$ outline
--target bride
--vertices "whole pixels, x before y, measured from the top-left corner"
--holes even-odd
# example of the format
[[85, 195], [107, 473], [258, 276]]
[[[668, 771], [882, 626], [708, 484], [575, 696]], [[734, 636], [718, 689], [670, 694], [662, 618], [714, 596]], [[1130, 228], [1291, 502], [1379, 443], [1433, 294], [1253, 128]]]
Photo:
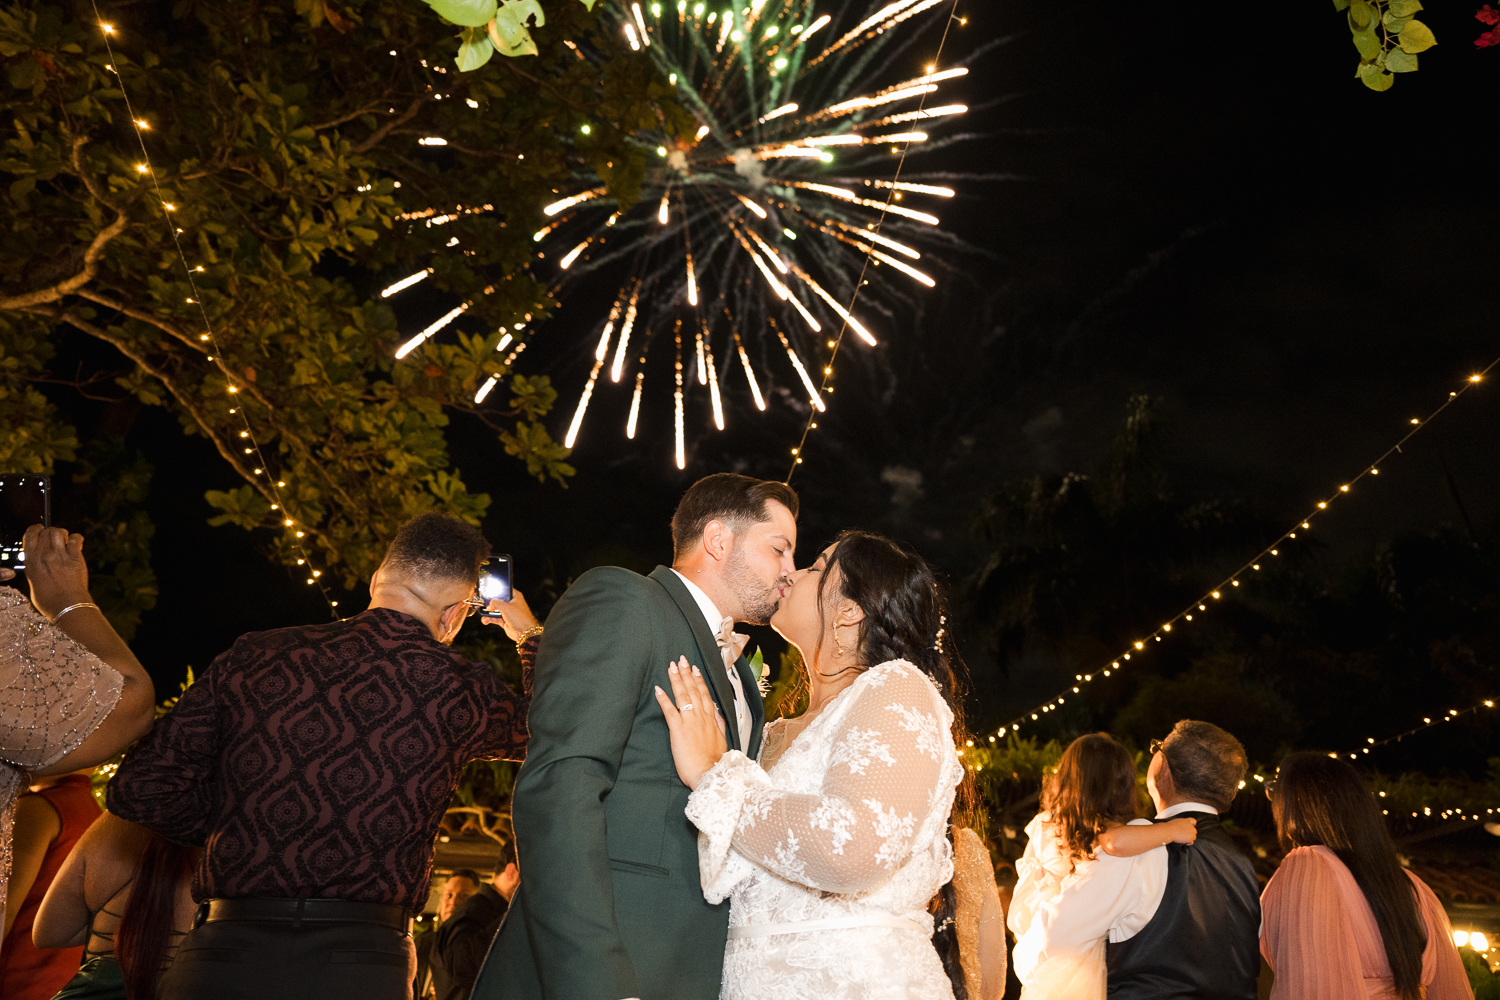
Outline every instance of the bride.
[[811, 690], [806, 713], [768, 725], [759, 763], [726, 746], [705, 680], [683, 657], [671, 671], [672, 696], [655, 691], [668, 723], [676, 769], [692, 792], [685, 813], [698, 828], [701, 883], [707, 901], [732, 900], [721, 995], [726, 1000], [949, 1000], [954, 992], [931, 941], [935, 927], [927, 904], [954, 873], [947, 823], [964, 769], [955, 751], [952, 673], [943, 647], [944, 621], [938, 584], [925, 562], [882, 537], [847, 531], [808, 568], [797, 572], [769, 623], [802, 653]]

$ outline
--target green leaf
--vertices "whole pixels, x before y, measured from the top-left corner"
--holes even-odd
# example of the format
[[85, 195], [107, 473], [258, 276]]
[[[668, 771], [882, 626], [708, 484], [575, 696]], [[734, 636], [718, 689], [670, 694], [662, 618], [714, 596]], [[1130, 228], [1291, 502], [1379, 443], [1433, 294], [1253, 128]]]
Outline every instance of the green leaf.
[[[594, 4], [597, 0], [581, 0], [581, 1], [589, 11], [592, 11]], [[1335, 0], [1336, 4], [1339, 0]]]
[[501, 55], [511, 57], [538, 54], [538, 49], [525, 26], [513, 11], [501, 10], [488, 26], [490, 40]]
[[1411, 19], [1410, 17], [1397, 17], [1388, 12], [1382, 17], [1382, 21], [1388, 33], [1393, 34], [1399, 34]]
[[1375, 60], [1384, 49], [1375, 31], [1373, 29], [1354, 32], [1352, 36], [1353, 43], [1360, 55], [1363, 61], [1369, 62]]
[[753, 674], [758, 682], [765, 673], [764, 655], [758, 647], [748, 660], [748, 664]]
[[1413, 72], [1418, 70], [1418, 56], [1406, 52], [1398, 48], [1391, 50], [1387, 53], [1384, 66], [1386, 70], [1393, 73], [1404, 72]]
[[31, 89], [43, 75], [42, 67], [34, 59], [22, 58], [8, 64], [6, 71], [8, 80], [14, 88], [22, 90]]
[[497, 6], [496, 0], [425, 0], [443, 18], [457, 25], [476, 27], [485, 25], [495, 17]]
[[1387, 9], [1388, 14], [1400, 18], [1409, 18], [1424, 8], [1418, 0], [1390, 0]]
[[1358, 32], [1372, 28], [1376, 20], [1376, 16], [1374, 8], [1363, 0], [1352, 0], [1348, 10], [1348, 20], [1351, 31]]
[[1422, 22], [1413, 20], [1408, 23], [1398, 36], [1398, 42], [1402, 51], [1413, 54], [1419, 53], [1435, 46], [1437, 42], [1432, 31]]
[[466, 40], [461, 46], [455, 61], [460, 72], [469, 72], [477, 69], [487, 63], [494, 53], [494, 48], [489, 38], [482, 35], [473, 41]]
[[1392, 75], [1382, 71], [1380, 67], [1371, 62], [1360, 67], [1358, 75], [1363, 83], [1370, 89], [1382, 92], [1391, 88], [1394, 79]]

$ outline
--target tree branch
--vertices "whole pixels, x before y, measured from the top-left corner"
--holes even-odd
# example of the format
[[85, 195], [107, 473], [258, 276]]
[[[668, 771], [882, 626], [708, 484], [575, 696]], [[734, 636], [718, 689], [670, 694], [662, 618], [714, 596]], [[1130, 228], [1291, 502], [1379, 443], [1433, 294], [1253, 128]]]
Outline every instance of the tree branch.
[[255, 385], [229, 369], [221, 356], [210, 356], [203, 342], [194, 340], [172, 324], [150, 314], [113, 300], [90, 290], [84, 290], [76, 293], [81, 297], [153, 326], [179, 341], [192, 350], [208, 358], [230, 382], [239, 384], [270, 411], [275, 410]]
[[[243, 480], [273, 506], [281, 502], [268, 486], [262, 484], [241, 462], [241, 458], [232, 451], [211, 426], [206, 416], [184, 393], [167, 374], [157, 369], [125, 340], [67, 311], [59, 311], [44, 307], [28, 307], [26, 312], [64, 322], [87, 334], [112, 345], [142, 370], [162, 384], [175, 400], [189, 415], [201, 433], [213, 444], [220, 455]], [[335, 551], [324, 533], [311, 524], [299, 521], [301, 528], [315, 537], [331, 551]]]
[[374, 132], [363, 142], [353, 147], [351, 151], [356, 154], [362, 154], [367, 152], [384, 141], [393, 130], [414, 118], [428, 100], [427, 96], [423, 95], [416, 98], [408, 108], [403, 113], [389, 121]]
[[0, 309], [23, 309], [56, 301], [76, 291], [94, 278], [105, 246], [124, 231], [129, 221], [128, 216], [102, 193], [84, 168], [81, 158], [82, 147], [87, 141], [87, 137], [77, 137], [73, 144], [73, 161], [76, 172], [96, 201], [117, 213], [117, 219], [96, 235], [83, 255], [83, 269], [76, 274], [47, 288], [35, 290], [18, 296], [0, 298]]
[[358, 118], [366, 114], [378, 111], [379, 103], [357, 110], [328, 122], [311, 126], [316, 131], [336, 127]]

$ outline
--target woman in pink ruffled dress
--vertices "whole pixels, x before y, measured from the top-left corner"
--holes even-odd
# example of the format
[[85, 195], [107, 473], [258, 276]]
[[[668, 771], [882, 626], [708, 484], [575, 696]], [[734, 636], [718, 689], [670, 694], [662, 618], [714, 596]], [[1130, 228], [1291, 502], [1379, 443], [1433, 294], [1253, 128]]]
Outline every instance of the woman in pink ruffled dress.
[[1351, 765], [1316, 752], [1297, 752], [1283, 760], [1277, 778], [1267, 786], [1281, 842], [1288, 853], [1262, 894], [1261, 952], [1275, 974], [1271, 1000], [1472, 1000], [1473, 993], [1455, 946], [1449, 921], [1430, 887], [1401, 865], [1372, 790]]

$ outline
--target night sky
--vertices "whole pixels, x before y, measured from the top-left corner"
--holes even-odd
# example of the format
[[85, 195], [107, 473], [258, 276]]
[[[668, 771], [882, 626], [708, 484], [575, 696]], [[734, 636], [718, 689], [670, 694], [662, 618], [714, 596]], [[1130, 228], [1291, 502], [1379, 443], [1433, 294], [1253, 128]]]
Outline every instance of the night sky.
[[[963, 128], [983, 136], [915, 168], [1013, 175], [1011, 181], [957, 182], [962, 194], [938, 213], [974, 250], [948, 256], [955, 271], [873, 349], [847, 344], [832, 405], [793, 480], [805, 501], [799, 554], [808, 559], [842, 527], [861, 526], [908, 540], [956, 580], [976, 568], [971, 522], [980, 500], [999, 483], [1037, 473], [1095, 469], [1136, 393], [1159, 396], [1170, 419], [1167, 459], [1175, 489], [1188, 496], [1237, 496], [1257, 512], [1291, 523], [1500, 353], [1494, 159], [1488, 148], [1500, 51], [1475, 49], [1471, 3], [1424, 13], [1441, 43], [1388, 93], [1371, 93], [1351, 77], [1357, 60], [1341, 17], [1326, 3], [1283, 11], [1234, 5], [1124, 5], [960, 0], [969, 23], [948, 41], [957, 57], [997, 38], [953, 95], [974, 107]], [[572, 460], [580, 471], [567, 489], [534, 483], [480, 428], [456, 422], [450, 436], [453, 459], [470, 488], [494, 497], [485, 532], [516, 560], [516, 585], [541, 599], [593, 564], [617, 563], [645, 570], [669, 558], [668, 518], [679, 494], [696, 477], [724, 469], [783, 479], [804, 416], [779, 403], [764, 417], [751, 410], [736, 371], [727, 433], [691, 436], [687, 471], [672, 467], [668, 410], [647, 410], [639, 443], [627, 449], [611, 410], [593, 414]], [[189, 665], [200, 668], [242, 632], [326, 618], [310, 587], [256, 555], [260, 541], [236, 528], [207, 528], [203, 490], [235, 485], [201, 439], [184, 439], [168, 414], [142, 411], [130, 436], [153, 460], [159, 606], [146, 617], [134, 645], [166, 695]], [[1323, 525], [1327, 560], [1374, 549], [1397, 533], [1461, 522], [1457, 497], [1478, 524], [1500, 517], [1500, 383], [1470, 392]], [[561, 395], [550, 425], [562, 437], [593, 345], [567, 336], [565, 308], [520, 368], [551, 373]], [[1056, 690], [1053, 678], [1031, 676], [1000, 687], [979, 714], [998, 718]], [[991, 669], [976, 642], [964, 647], [975, 673]], [[911, 55], [915, 76], [937, 41]]]

